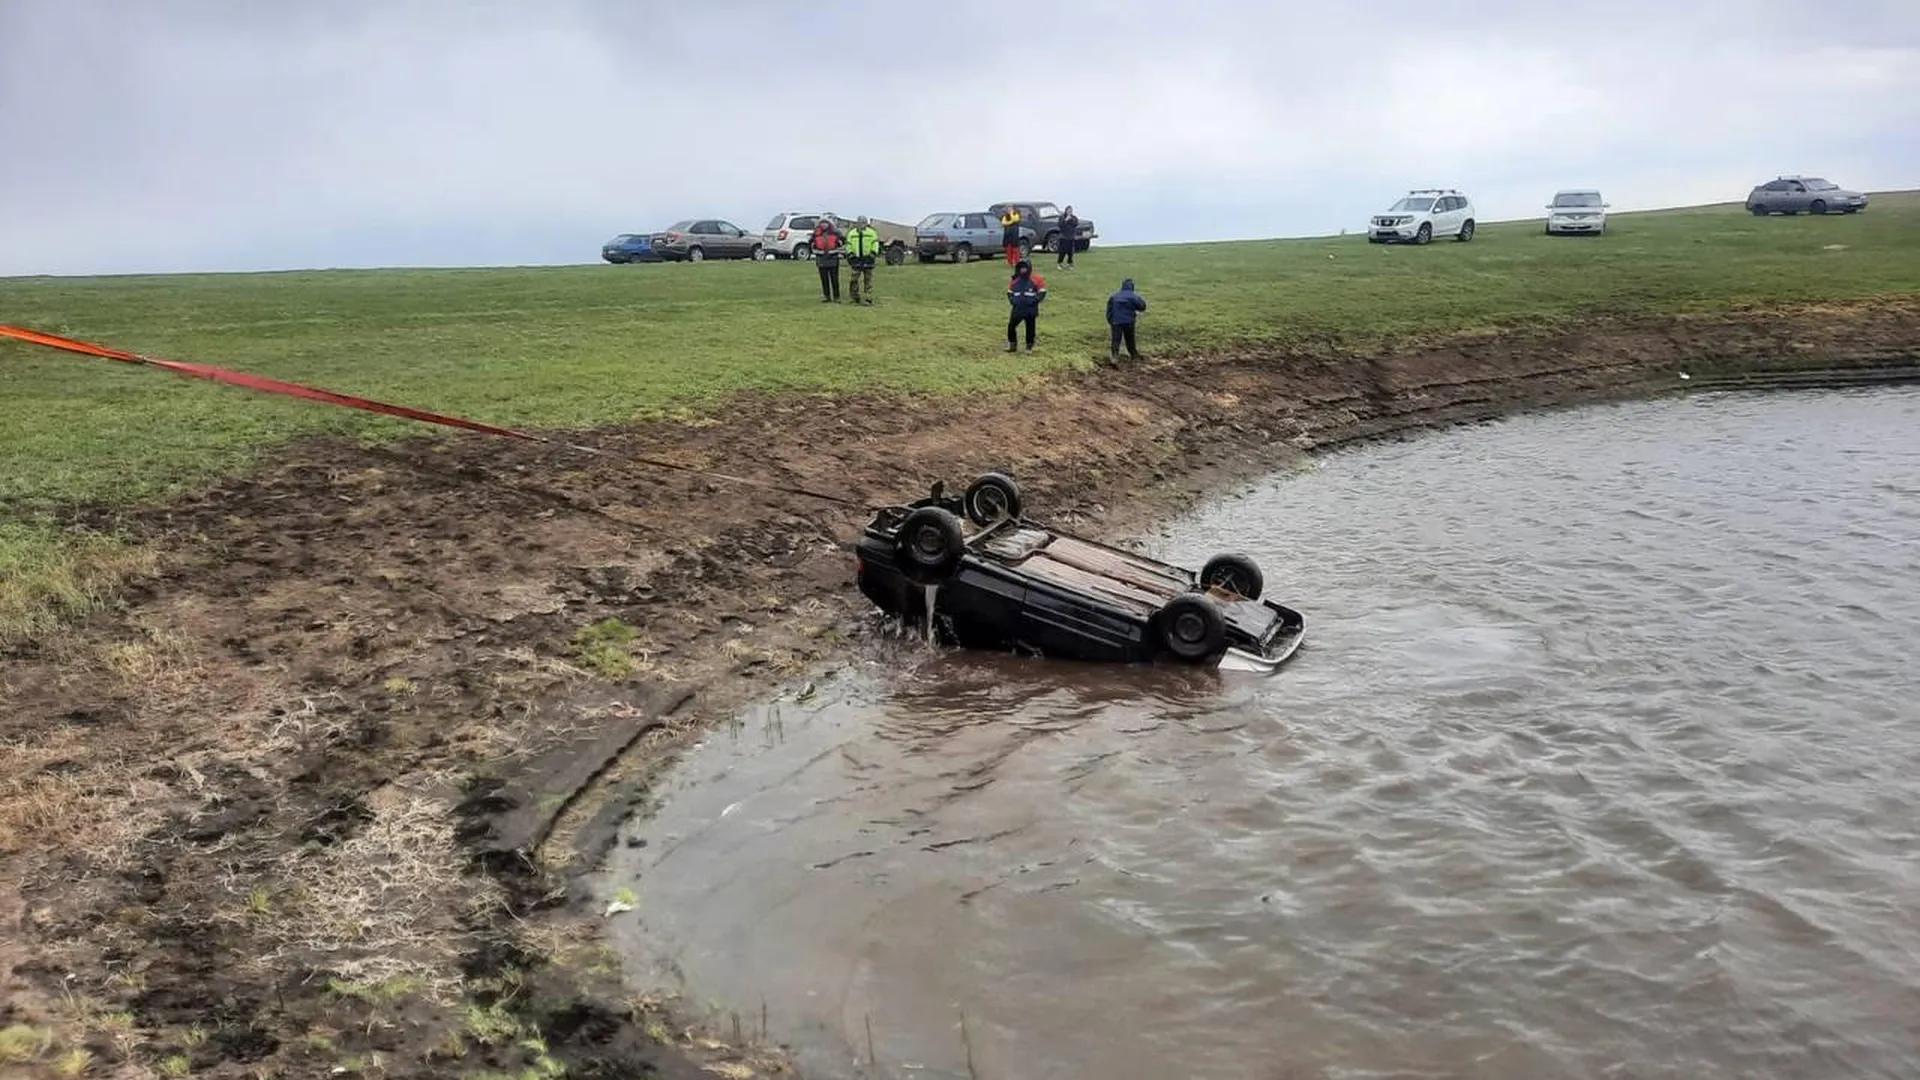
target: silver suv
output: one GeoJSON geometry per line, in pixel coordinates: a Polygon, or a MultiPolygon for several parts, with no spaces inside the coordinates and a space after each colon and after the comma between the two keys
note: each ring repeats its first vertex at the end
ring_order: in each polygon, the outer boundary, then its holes
{"type": "Polygon", "coordinates": [[[1451,236],[1463,242],[1472,240],[1475,227],[1475,209],[1470,198],[1453,189],[1414,189],[1383,213],[1369,220],[1368,239],[1369,243],[1389,243],[1408,242],[1425,245],[1438,236],[1451,236]]]}
{"type": "Polygon", "coordinates": [[[1824,214],[1832,212],[1855,213],[1866,208],[1868,201],[1864,194],[1844,189],[1825,179],[1794,176],[1785,176],[1752,188],[1746,200],[1746,207],[1755,217],[1777,212],[1791,215],[1801,213],[1824,214]]]}

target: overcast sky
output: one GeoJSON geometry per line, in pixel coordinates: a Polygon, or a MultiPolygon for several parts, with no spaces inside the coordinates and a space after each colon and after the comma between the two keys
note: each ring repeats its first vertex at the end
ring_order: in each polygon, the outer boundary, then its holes
{"type": "Polygon", "coordinates": [[[1325,234],[1356,227],[1411,186],[1455,186],[1474,196],[1483,220],[1536,215],[1556,186],[1601,186],[1616,210],[1740,199],[1753,184],[1784,172],[1820,175],[1863,190],[1920,186],[1920,0],[1475,0],[972,2],[940,0],[0,0],[0,275],[392,265],[594,262],[602,240],[693,216],[720,216],[755,230],[777,211],[823,207],[905,221],[1009,198],[1069,201],[1113,243],[1325,234]]]}

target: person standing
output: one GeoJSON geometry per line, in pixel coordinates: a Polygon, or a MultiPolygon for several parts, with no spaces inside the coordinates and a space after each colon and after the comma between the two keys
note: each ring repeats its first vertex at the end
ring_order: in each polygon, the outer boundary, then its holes
{"type": "Polygon", "coordinates": [[[1077,245],[1077,235],[1080,222],[1075,213],[1072,206],[1068,204],[1058,221],[1058,237],[1056,244],[1058,255],[1056,266],[1063,265],[1069,268],[1074,267],[1075,250],[1077,245]]]}
{"type": "Polygon", "coordinates": [[[870,224],[866,215],[860,215],[847,238],[847,253],[852,272],[850,282],[852,303],[871,306],[873,302],[872,287],[875,260],[880,250],[879,234],[870,224]]]}
{"type": "Polygon", "coordinates": [[[1140,358],[1135,337],[1137,315],[1147,309],[1147,304],[1143,296],[1136,291],[1134,279],[1128,278],[1123,281],[1120,289],[1109,296],[1107,303],[1107,320],[1110,326],[1110,363],[1118,363],[1120,345],[1124,341],[1131,359],[1137,362],[1140,358]]]}
{"type": "Polygon", "coordinates": [[[1029,354],[1034,349],[1037,317],[1041,304],[1047,295],[1047,286],[1044,278],[1032,272],[1031,263],[1021,258],[1016,264],[1014,273],[1007,290],[1010,307],[1010,315],[1007,327],[1007,352],[1016,352],[1016,330],[1024,321],[1026,350],[1029,354]]]}
{"type": "Polygon", "coordinates": [[[811,247],[820,278],[823,303],[840,301],[840,260],[843,237],[831,217],[823,215],[817,223],[811,239],[811,247]]]}
{"type": "Polygon", "coordinates": [[[1015,266],[1021,258],[1020,246],[1022,215],[1018,207],[1009,205],[1004,208],[1000,219],[1003,229],[1003,245],[1009,266],[1015,266]]]}

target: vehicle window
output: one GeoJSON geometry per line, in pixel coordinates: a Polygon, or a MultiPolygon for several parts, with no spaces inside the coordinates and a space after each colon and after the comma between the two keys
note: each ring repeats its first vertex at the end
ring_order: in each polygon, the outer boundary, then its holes
{"type": "Polygon", "coordinates": [[[768,230],[775,230],[782,227],[787,215],[783,214],[777,214],[769,221],[765,227],[768,230]]]}
{"type": "Polygon", "coordinates": [[[731,237],[740,237],[744,235],[744,231],[729,222],[723,221],[717,223],[719,231],[724,235],[731,237]]]}
{"type": "Polygon", "coordinates": [[[1054,205],[1050,203],[1043,203],[1041,204],[1036,204],[1032,209],[1037,216],[1044,217],[1058,217],[1061,211],[1054,205]]]}
{"type": "Polygon", "coordinates": [[[1598,194],[1590,193],[1561,193],[1555,197],[1553,206],[1560,207],[1599,207],[1602,201],[1598,194]]]}
{"type": "Polygon", "coordinates": [[[1389,209],[1396,212],[1426,212],[1433,208],[1435,200],[1431,198],[1410,196],[1399,200],[1389,209]]]}
{"type": "Polygon", "coordinates": [[[1804,192],[1806,189],[1805,185],[1797,181],[1789,182],[1788,190],[1792,192],[1804,192]]]}
{"type": "Polygon", "coordinates": [[[818,225],[818,217],[814,215],[799,215],[793,217],[788,226],[792,230],[810,231],[818,225]]]}
{"type": "Polygon", "coordinates": [[[987,214],[970,214],[965,217],[965,222],[963,227],[971,229],[981,229],[987,227],[987,214]]]}
{"type": "Polygon", "coordinates": [[[1805,186],[1810,190],[1814,191],[1833,190],[1837,189],[1837,185],[1824,179],[1815,178],[1805,181],[1805,186]]]}
{"type": "Polygon", "coordinates": [[[685,232],[694,231],[694,223],[691,219],[678,221],[669,226],[667,231],[678,232],[685,232]]]}

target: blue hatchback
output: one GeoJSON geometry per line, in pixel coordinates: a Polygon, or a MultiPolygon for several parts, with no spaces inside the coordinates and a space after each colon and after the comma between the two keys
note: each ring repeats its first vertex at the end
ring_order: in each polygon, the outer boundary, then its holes
{"type": "Polygon", "coordinates": [[[650,236],[641,234],[621,234],[605,244],[602,249],[602,256],[605,261],[616,264],[646,261],[658,261],[657,257],[653,255],[650,236]]]}

